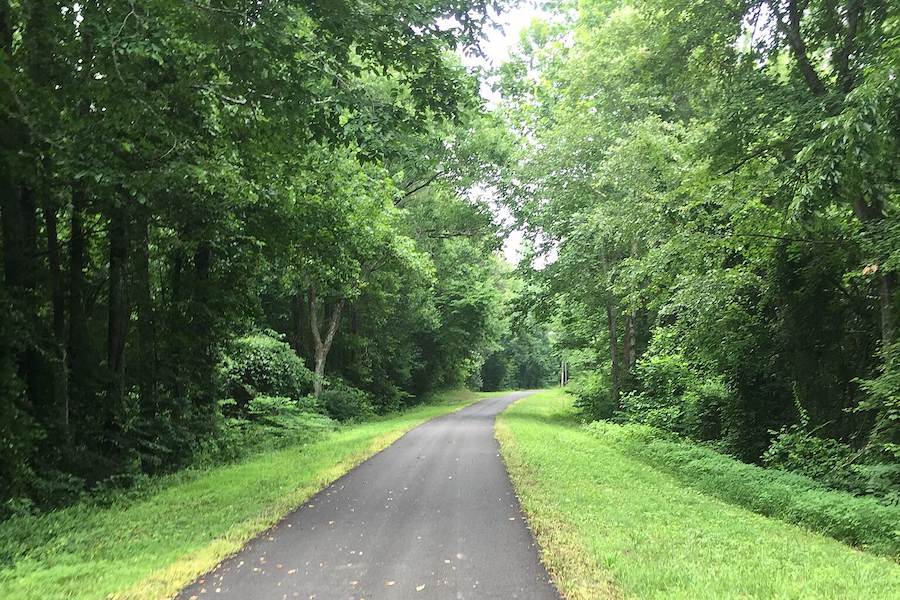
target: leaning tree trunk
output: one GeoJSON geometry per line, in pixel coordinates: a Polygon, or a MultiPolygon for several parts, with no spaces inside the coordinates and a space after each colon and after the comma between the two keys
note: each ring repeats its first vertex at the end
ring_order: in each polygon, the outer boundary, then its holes
{"type": "Polygon", "coordinates": [[[331,347],[339,324],[342,311],[345,304],[345,299],[340,299],[335,305],[328,319],[327,327],[324,338],[320,330],[318,298],[315,287],[311,285],[308,290],[308,299],[310,318],[310,324],[314,346],[314,372],[315,376],[313,384],[315,397],[319,398],[323,388],[327,356],[331,347]]]}

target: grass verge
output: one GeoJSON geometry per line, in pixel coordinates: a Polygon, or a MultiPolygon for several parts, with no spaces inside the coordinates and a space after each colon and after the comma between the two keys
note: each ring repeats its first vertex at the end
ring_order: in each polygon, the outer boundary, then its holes
{"type": "Polygon", "coordinates": [[[443,393],[433,402],[400,413],[364,423],[344,427],[315,442],[255,455],[244,461],[185,476],[147,496],[136,499],[123,498],[121,502],[105,507],[85,503],[42,515],[10,519],[0,524],[0,597],[19,600],[92,599],[165,599],[278,521],[284,515],[362,461],[390,445],[410,429],[431,418],[456,410],[488,395],[464,391],[443,393]]]}
{"type": "Polygon", "coordinates": [[[883,504],[873,497],[859,497],[844,491],[833,490],[814,480],[799,474],[747,464],[708,448],[645,425],[636,424],[620,425],[598,421],[585,427],[604,443],[671,475],[684,485],[728,503],[826,535],[858,548],[895,559],[900,559],[900,506],[883,504]]]}
{"type": "Polygon", "coordinates": [[[726,503],[702,493],[631,455],[576,422],[569,397],[555,389],[520,400],[498,418],[497,434],[507,466],[546,563],[562,593],[570,600],[616,598],[715,600],[756,598],[891,599],[900,597],[900,567],[892,561],[848,547],[840,542],[726,503]]]}

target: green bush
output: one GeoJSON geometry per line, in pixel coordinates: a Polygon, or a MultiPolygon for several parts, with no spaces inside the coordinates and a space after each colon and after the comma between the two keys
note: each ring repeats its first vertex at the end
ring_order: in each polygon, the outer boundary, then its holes
{"type": "Polygon", "coordinates": [[[624,394],[622,400],[622,414],[627,421],[646,424],[700,441],[714,440],[727,437],[727,432],[723,431],[723,415],[728,413],[734,402],[731,390],[720,377],[702,375],[680,354],[650,354],[640,359],[633,370],[639,389],[624,394]]]}
{"type": "Polygon", "coordinates": [[[850,487],[856,491],[862,491],[863,485],[852,469],[852,462],[857,452],[851,447],[836,440],[819,437],[807,431],[800,425],[792,425],[781,429],[775,436],[769,447],[762,456],[763,463],[768,467],[799,473],[834,487],[847,487],[850,480],[857,480],[857,484],[850,487]]]}
{"type": "Polygon", "coordinates": [[[733,402],[732,390],[719,378],[711,377],[693,381],[683,396],[683,428],[687,436],[700,441],[718,440],[723,435],[722,415],[733,402]]]}
{"type": "Polygon", "coordinates": [[[882,350],[882,361],[877,377],[859,382],[867,397],[857,406],[857,411],[874,413],[875,424],[870,435],[869,444],[870,450],[881,455],[884,461],[900,466],[900,342],[895,342],[882,350]]]}
{"type": "Polygon", "coordinates": [[[871,497],[858,497],[846,492],[830,490],[817,481],[799,474],[747,464],[697,444],[681,440],[648,426],[628,424],[624,425],[597,422],[586,426],[592,434],[611,443],[631,455],[674,476],[684,484],[729,503],[741,506],[760,514],[802,526],[852,545],[896,558],[900,556],[900,506],[886,505],[871,497]]]}
{"type": "Polygon", "coordinates": [[[638,361],[633,372],[639,385],[639,390],[624,394],[622,400],[622,411],[627,420],[645,424],[675,432],[686,434],[684,395],[689,388],[696,384],[697,379],[686,360],[680,354],[648,355],[638,361]]]}
{"type": "Polygon", "coordinates": [[[860,451],[836,440],[817,436],[805,429],[805,424],[783,427],[775,436],[770,446],[762,456],[765,466],[796,472],[817,480],[832,488],[845,490],[858,494],[869,494],[878,498],[884,503],[900,504],[900,464],[877,462],[884,456],[873,452],[870,448],[860,451]]]}
{"type": "Polygon", "coordinates": [[[349,385],[340,380],[332,380],[326,389],[322,391],[320,398],[321,405],[330,417],[339,421],[361,420],[373,416],[375,412],[371,397],[365,392],[349,385]]]}
{"type": "Polygon", "coordinates": [[[234,398],[239,409],[245,410],[252,399],[261,396],[285,397],[298,400],[311,393],[314,375],[286,342],[269,332],[239,338],[232,343],[222,363],[221,372],[225,397],[234,398]]]}
{"type": "Polygon", "coordinates": [[[612,417],[617,407],[613,397],[609,377],[601,371],[588,371],[579,375],[570,382],[568,391],[575,396],[574,406],[578,408],[584,418],[591,421],[601,419],[608,419],[612,417]]]}
{"type": "MultiPolygon", "coordinates": [[[[215,464],[235,460],[252,453],[314,440],[335,428],[335,422],[320,412],[317,403],[310,397],[304,397],[299,401],[285,397],[258,396],[252,399],[238,417],[224,417],[218,435],[206,442],[193,462],[194,466],[215,464]]],[[[227,400],[220,403],[223,414],[232,413],[234,400],[227,400]]]]}

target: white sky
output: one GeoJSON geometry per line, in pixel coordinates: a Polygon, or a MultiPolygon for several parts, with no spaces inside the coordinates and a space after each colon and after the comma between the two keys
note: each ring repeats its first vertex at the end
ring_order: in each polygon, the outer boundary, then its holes
{"type": "MultiPolygon", "coordinates": [[[[521,33],[535,18],[539,18],[547,14],[534,5],[535,0],[522,0],[519,4],[498,15],[494,14],[494,21],[503,29],[491,28],[487,30],[487,39],[482,41],[480,45],[485,58],[463,55],[462,59],[464,64],[471,67],[498,67],[509,58],[511,51],[519,42],[521,33]]],[[[488,106],[496,105],[499,96],[491,90],[489,82],[482,82],[481,91],[482,96],[488,101],[488,106]]]]}
{"type": "MultiPolygon", "coordinates": [[[[519,43],[521,32],[536,18],[540,18],[546,14],[534,5],[534,0],[523,0],[520,4],[495,17],[494,21],[501,26],[503,30],[491,28],[487,32],[487,39],[481,42],[481,48],[486,57],[483,58],[463,55],[462,60],[466,66],[473,67],[493,68],[498,67],[509,58],[511,51],[519,43]]],[[[515,229],[505,240],[503,250],[505,257],[515,265],[520,259],[523,234],[515,229]]],[[[504,223],[509,222],[510,214],[493,201],[488,190],[481,188],[474,193],[487,200],[491,205],[498,220],[504,223]]],[[[489,108],[495,106],[500,97],[491,89],[491,81],[481,81],[481,94],[485,99],[489,108]]]]}

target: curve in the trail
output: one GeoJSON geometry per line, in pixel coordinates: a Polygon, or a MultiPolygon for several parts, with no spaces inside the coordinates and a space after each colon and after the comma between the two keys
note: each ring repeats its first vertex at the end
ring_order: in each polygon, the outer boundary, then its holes
{"type": "Polygon", "coordinates": [[[180,592],[178,600],[221,598],[246,600],[419,599],[497,599],[560,600],[540,560],[538,551],[515,496],[493,434],[494,417],[511,403],[528,394],[524,392],[489,399],[419,426],[380,453],[343,476],[227,561],[180,592]]]}

